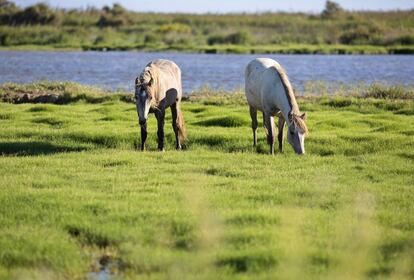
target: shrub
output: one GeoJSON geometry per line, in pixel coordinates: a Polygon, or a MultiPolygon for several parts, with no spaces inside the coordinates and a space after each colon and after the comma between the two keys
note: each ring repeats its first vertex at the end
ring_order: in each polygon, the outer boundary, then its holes
{"type": "Polygon", "coordinates": [[[344,11],[342,7],[337,3],[332,1],[326,1],[325,8],[322,12],[321,15],[322,18],[325,18],[330,19],[335,18],[342,14],[344,11]]]}
{"type": "Polygon", "coordinates": [[[161,40],[159,36],[155,34],[151,33],[144,35],[144,44],[150,44],[159,43],[161,40]]]}
{"type": "Polygon", "coordinates": [[[18,24],[34,25],[38,24],[43,25],[54,23],[56,24],[61,22],[61,17],[58,13],[51,9],[47,4],[43,3],[39,3],[28,7],[22,11],[16,13],[13,18],[13,23],[18,24]]]}
{"type": "Polygon", "coordinates": [[[227,42],[231,44],[239,44],[243,45],[248,43],[250,40],[250,34],[246,31],[240,31],[235,33],[234,33],[227,36],[227,42]]]}
{"type": "Polygon", "coordinates": [[[207,41],[208,44],[211,45],[219,44],[223,44],[225,40],[224,37],[225,36],[217,35],[213,35],[209,37],[207,41]]]}
{"type": "Polygon", "coordinates": [[[413,99],[414,97],[414,89],[404,88],[406,87],[400,86],[388,86],[376,83],[377,84],[373,84],[367,88],[367,90],[363,93],[363,97],[369,98],[386,99],[413,99]]]}
{"type": "Polygon", "coordinates": [[[107,6],[104,6],[102,10],[103,13],[99,19],[97,23],[98,26],[102,28],[105,27],[117,27],[126,25],[129,23],[129,19],[127,10],[119,4],[115,3],[111,8],[107,6]]]}
{"type": "Polygon", "coordinates": [[[175,23],[173,24],[165,24],[160,26],[157,31],[161,33],[179,33],[188,34],[192,32],[192,28],[188,25],[179,23],[175,23]]]}
{"type": "Polygon", "coordinates": [[[19,12],[20,10],[14,3],[6,0],[0,0],[0,24],[6,24],[13,25],[13,22],[15,14],[19,12]]]}
{"type": "Polygon", "coordinates": [[[340,42],[343,44],[360,44],[365,43],[370,39],[370,35],[371,35],[367,27],[363,26],[360,26],[356,28],[349,31],[344,32],[340,37],[340,42]]]}
{"type": "Polygon", "coordinates": [[[414,45],[414,35],[403,35],[394,39],[390,42],[391,44],[402,45],[414,45]]]}
{"type": "Polygon", "coordinates": [[[119,16],[108,15],[104,14],[106,15],[101,15],[100,19],[98,21],[97,25],[102,28],[105,27],[117,27],[121,26],[126,25],[128,21],[127,20],[125,17],[119,16]]]}
{"type": "Polygon", "coordinates": [[[208,39],[208,43],[209,45],[220,44],[229,44],[244,45],[250,42],[250,34],[246,31],[238,31],[240,32],[233,33],[226,36],[216,35],[210,36],[208,39]]]}

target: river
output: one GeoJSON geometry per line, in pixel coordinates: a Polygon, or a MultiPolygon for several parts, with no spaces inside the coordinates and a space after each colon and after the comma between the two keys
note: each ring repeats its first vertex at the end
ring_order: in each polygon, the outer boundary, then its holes
{"type": "Polygon", "coordinates": [[[397,84],[414,85],[414,56],[406,55],[259,55],[213,54],[162,53],[140,52],[42,52],[0,51],[0,83],[9,82],[26,83],[41,80],[64,81],[72,81],[112,90],[120,89],[132,92],[134,79],[148,62],[156,58],[172,59],[182,68],[182,73],[184,92],[190,92],[207,85],[214,89],[232,90],[243,86],[244,80],[244,69],[247,63],[257,57],[269,57],[277,60],[284,66],[295,88],[300,92],[309,81],[323,81],[329,84],[338,84],[353,85],[361,83],[371,83],[375,81],[387,84],[397,84]]]}

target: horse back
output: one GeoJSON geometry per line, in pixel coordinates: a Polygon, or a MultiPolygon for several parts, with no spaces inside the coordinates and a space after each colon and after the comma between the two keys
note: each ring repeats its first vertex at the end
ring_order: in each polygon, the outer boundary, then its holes
{"type": "Polygon", "coordinates": [[[252,61],[247,65],[245,73],[245,93],[249,105],[261,111],[271,111],[268,113],[278,110],[275,108],[275,100],[278,97],[274,94],[279,94],[280,88],[280,79],[277,73],[276,67],[281,67],[275,60],[264,58],[260,58],[252,61]]]}
{"type": "Polygon", "coordinates": [[[150,62],[147,66],[148,67],[157,69],[159,83],[158,84],[159,87],[158,90],[162,95],[167,95],[167,93],[174,92],[176,96],[176,100],[180,101],[182,97],[182,88],[181,75],[181,71],[177,64],[172,61],[163,59],[157,59],[150,62]]]}

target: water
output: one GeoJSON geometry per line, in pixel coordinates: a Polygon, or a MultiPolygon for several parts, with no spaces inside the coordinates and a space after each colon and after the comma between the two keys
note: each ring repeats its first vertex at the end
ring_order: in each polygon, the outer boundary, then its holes
{"type": "Polygon", "coordinates": [[[357,84],[361,82],[370,83],[376,81],[388,84],[403,84],[410,85],[414,84],[414,56],[378,55],[369,56],[359,55],[239,55],[163,53],[125,52],[28,52],[0,51],[0,83],[9,82],[21,82],[26,83],[41,80],[64,81],[73,81],[108,89],[120,89],[132,91],[134,79],[149,61],[158,58],[172,59],[182,68],[182,73],[184,92],[190,92],[206,85],[216,89],[230,90],[243,86],[244,80],[244,69],[247,63],[257,57],[269,57],[277,60],[285,67],[295,88],[301,91],[308,81],[324,81],[329,84],[344,83],[348,85],[357,84]]]}

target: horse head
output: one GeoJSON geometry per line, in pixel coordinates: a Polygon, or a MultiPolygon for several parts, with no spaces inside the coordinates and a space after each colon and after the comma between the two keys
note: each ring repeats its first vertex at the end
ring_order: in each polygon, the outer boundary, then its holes
{"type": "Polygon", "coordinates": [[[149,112],[151,107],[156,107],[156,102],[154,94],[154,78],[152,74],[150,69],[146,68],[141,74],[140,76],[136,78],[135,83],[135,94],[136,104],[139,120],[139,124],[142,125],[146,124],[149,112]]]}
{"type": "Polygon", "coordinates": [[[306,118],[306,113],[305,113],[301,115],[290,112],[289,115],[288,130],[287,137],[288,141],[292,146],[294,150],[297,154],[301,155],[305,153],[304,140],[308,133],[308,130],[305,122],[306,118]]]}

